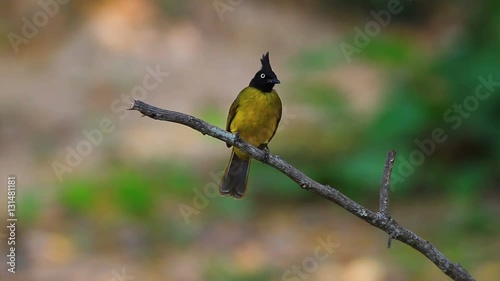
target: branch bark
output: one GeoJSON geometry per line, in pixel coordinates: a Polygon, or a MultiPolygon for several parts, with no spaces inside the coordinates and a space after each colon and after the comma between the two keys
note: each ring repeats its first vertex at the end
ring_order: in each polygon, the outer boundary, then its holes
{"type": "Polygon", "coordinates": [[[380,209],[379,211],[382,215],[387,216],[389,215],[389,200],[390,180],[394,164],[396,153],[395,149],[388,152],[384,169],[381,186],[380,193],[380,209]]]}
{"type": "Polygon", "coordinates": [[[410,246],[421,253],[434,263],[441,271],[454,280],[475,280],[460,264],[452,262],[447,258],[433,245],[399,224],[389,216],[389,201],[390,179],[396,151],[389,151],[384,169],[380,193],[380,212],[373,212],[365,208],[349,198],[331,186],[321,184],[315,181],[276,155],[269,154],[267,162],[263,151],[241,140],[236,140],[234,135],[191,115],[155,107],[135,99],[130,109],[138,111],[144,115],[156,120],[178,123],[220,140],[239,148],[252,157],[274,168],[290,178],[303,188],[333,202],[359,218],[377,228],[381,229],[389,235],[389,247],[391,239],[400,241],[410,246]]]}
{"type": "MultiPolygon", "coordinates": [[[[393,168],[396,154],[396,150],[392,150],[388,152],[384,168],[381,185],[380,191],[379,206],[380,204],[379,214],[389,218],[389,199],[390,181],[393,168]]],[[[392,238],[390,235],[386,247],[391,248],[392,238]]]]}

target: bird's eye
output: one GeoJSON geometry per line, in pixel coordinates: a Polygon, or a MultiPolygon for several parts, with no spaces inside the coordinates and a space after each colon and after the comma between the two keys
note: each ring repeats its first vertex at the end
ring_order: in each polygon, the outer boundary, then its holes
{"type": "Polygon", "coordinates": [[[266,76],[263,72],[260,76],[261,79],[262,77],[262,79],[266,77],[266,76]]]}

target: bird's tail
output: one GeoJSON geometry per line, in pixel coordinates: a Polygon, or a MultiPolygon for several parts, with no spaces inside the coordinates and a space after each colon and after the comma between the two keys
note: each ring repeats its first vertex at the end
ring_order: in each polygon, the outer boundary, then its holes
{"type": "Polygon", "coordinates": [[[225,170],[219,188],[220,195],[231,196],[238,199],[242,198],[245,194],[246,189],[251,158],[242,159],[237,155],[233,148],[230,160],[225,170]]]}

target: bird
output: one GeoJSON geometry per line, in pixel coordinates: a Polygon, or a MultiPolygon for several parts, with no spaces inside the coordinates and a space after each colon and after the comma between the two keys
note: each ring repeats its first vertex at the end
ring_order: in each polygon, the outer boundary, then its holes
{"type": "MultiPolygon", "coordinates": [[[[260,58],[261,67],[250,81],[249,85],[242,90],[235,99],[230,107],[226,124],[226,130],[235,135],[237,140],[241,139],[261,149],[269,156],[269,152],[268,143],[273,139],[281,119],[282,111],[282,105],[281,100],[276,91],[273,89],[275,85],[281,83],[272,69],[269,58],[269,51],[260,58]]],[[[246,190],[251,159],[246,153],[237,148],[233,147],[229,161],[224,171],[219,187],[219,193],[224,196],[230,196],[240,200],[245,194],[246,190]]],[[[226,147],[232,147],[228,143],[226,147]]]]}

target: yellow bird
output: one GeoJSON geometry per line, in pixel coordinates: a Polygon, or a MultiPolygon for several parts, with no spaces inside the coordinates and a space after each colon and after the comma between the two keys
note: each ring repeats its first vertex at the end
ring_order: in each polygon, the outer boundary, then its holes
{"type": "MultiPolygon", "coordinates": [[[[261,68],[255,75],[248,86],[242,90],[231,105],[227,119],[226,130],[234,134],[241,139],[261,149],[268,151],[268,144],[274,136],[281,118],[282,110],[282,106],[281,101],[277,93],[273,88],[275,84],[281,84],[271,67],[269,59],[269,51],[261,59],[261,68]]],[[[245,195],[251,158],[238,148],[233,148],[230,159],[220,183],[219,191],[221,195],[230,196],[240,199],[245,195]]]]}

